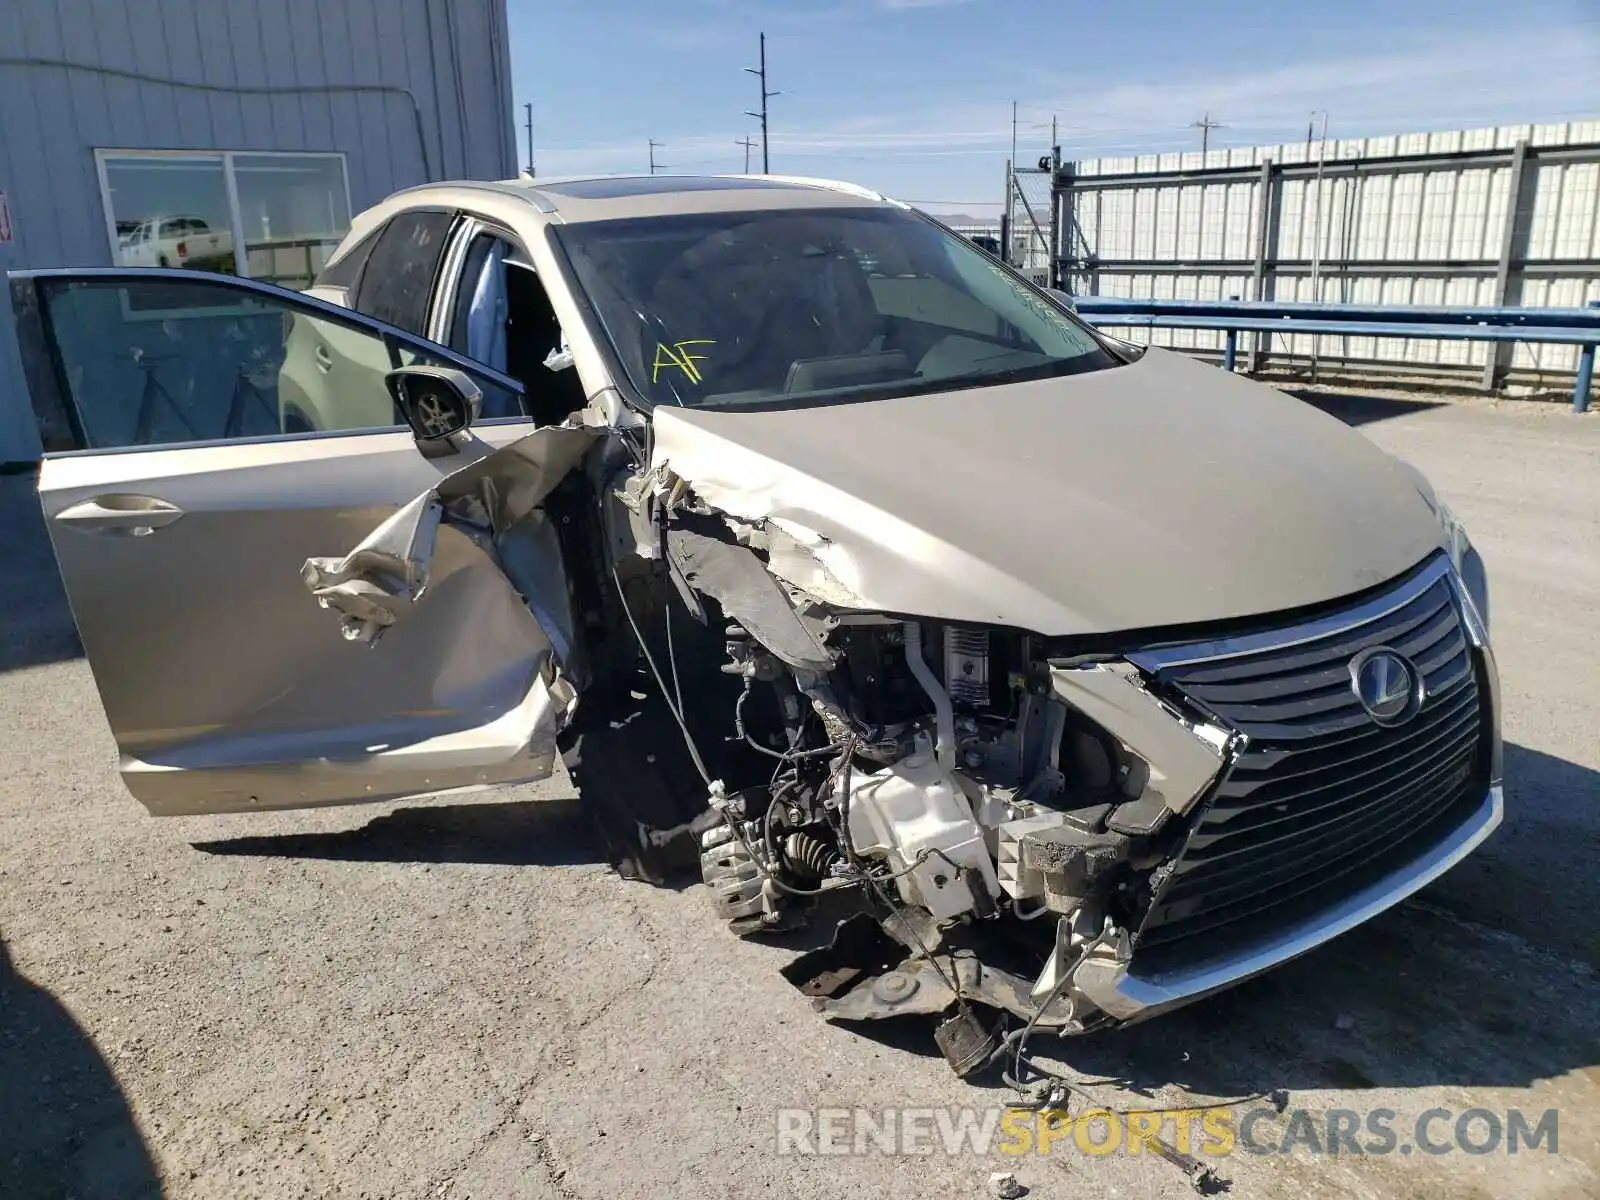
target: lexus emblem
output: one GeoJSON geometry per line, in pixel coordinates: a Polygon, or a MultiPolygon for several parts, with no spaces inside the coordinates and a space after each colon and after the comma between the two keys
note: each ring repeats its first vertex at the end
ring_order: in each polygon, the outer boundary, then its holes
{"type": "Polygon", "coordinates": [[[1377,724],[1388,726],[1403,724],[1414,716],[1421,704],[1423,689],[1421,680],[1414,666],[1405,658],[1393,650],[1383,647],[1365,650],[1350,661],[1351,690],[1362,707],[1377,724]]]}

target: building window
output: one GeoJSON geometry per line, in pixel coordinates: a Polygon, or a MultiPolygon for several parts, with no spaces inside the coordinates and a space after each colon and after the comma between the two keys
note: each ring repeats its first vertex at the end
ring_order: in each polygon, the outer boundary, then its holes
{"type": "Polygon", "coordinates": [[[200,153],[101,150],[97,158],[114,264],[125,266],[182,268],[240,274],[293,289],[307,288],[348,229],[351,209],[343,154],[246,152],[200,153]]]}
{"type": "Polygon", "coordinates": [[[120,266],[179,267],[237,273],[224,156],[118,156],[101,159],[102,181],[108,216],[116,231],[112,260],[120,266]]]}

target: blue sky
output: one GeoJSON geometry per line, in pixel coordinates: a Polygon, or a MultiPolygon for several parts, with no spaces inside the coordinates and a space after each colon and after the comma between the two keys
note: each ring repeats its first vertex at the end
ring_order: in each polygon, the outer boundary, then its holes
{"type": "Polygon", "coordinates": [[[1187,125],[1208,111],[1226,127],[1212,132],[1212,145],[1252,145],[1302,139],[1312,110],[1328,110],[1330,138],[1600,116],[1600,0],[1100,0],[508,0],[519,147],[524,101],[533,101],[536,166],[541,174],[643,171],[650,137],[666,144],[657,155],[674,172],[739,171],[745,162],[736,140],[759,131],[744,111],[758,106],[757,82],[741,68],[756,65],[758,31],[767,32],[770,85],[784,93],[770,102],[773,172],[851,179],[944,212],[991,210],[998,206],[1011,136],[1011,101],[1020,102],[1019,160],[1030,163],[1047,150],[1053,114],[1067,159],[1199,147],[1199,132],[1187,125]]]}

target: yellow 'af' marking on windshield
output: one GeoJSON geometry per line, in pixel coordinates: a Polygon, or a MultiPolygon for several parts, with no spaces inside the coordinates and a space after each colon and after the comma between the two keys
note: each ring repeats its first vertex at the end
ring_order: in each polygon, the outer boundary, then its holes
{"type": "Polygon", "coordinates": [[[694,364],[707,360],[708,355],[691,353],[686,347],[715,345],[715,339],[689,339],[678,341],[670,345],[659,342],[652,366],[652,383],[657,382],[662,370],[675,368],[681,370],[692,383],[702,383],[702,374],[694,364]]]}

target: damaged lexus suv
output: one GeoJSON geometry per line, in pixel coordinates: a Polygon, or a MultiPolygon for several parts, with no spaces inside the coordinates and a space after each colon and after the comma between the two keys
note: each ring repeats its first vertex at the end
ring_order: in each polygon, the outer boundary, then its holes
{"type": "Polygon", "coordinates": [[[843,1019],[933,1014],[940,1048],[963,1074],[996,1057],[1006,1012],[1032,1027],[1072,1034],[1149,1017],[1267,970],[1390,907],[1472,852],[1502,819],[1498,698],[1482,560],[1420,474],[1308,405],[1179,354],[1125,345],[926,215],[857,187],[776,177],[658,177],[425,185],[364,212],[305,294],[241,278],[157,269],[36,270],[11,277],[21,348],[45,449],[38,492],[130,791],[155,815],[239,812],[389,799],[541,779],[563,758],[623,874],[651,878],[698,865],[717,914],[742,935],[843,915],[830,940],[784,970],[824,1014],[843,1019]]]}

